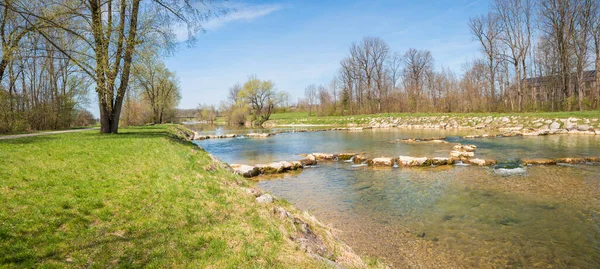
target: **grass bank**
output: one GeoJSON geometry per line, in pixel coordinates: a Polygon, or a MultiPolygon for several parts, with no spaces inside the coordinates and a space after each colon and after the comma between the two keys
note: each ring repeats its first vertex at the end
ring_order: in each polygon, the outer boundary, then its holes
{"type": "MultiPolygon", "coordinates": [[[[294,220],[275,218],[272,210],[281,206],[301,216],[282,201],[277,201],[273,204],[259,204],[243,187],[253,184],[240,177],[232,174],[211,159],[208,154],[191,143],[174,138],[174,126],[152,126],[135,128],[124,128],[119,135],[103,135],[95,131],[24,138],[0,141],[0,267],[138,267],[285,268],[319,268],[332,266],[330,262],[309,256],[291,240],[297,233],[294,220]]],[[[312,222],[313,229],[332,249],[330,258],[340,260],[346,254],[334,249],[340,243],[329,237],[328,230],[312,222]]]]}
{"type": "Polygon", "coordinates": [[[356,124],[367,124],[373,119],[388,117],[400,118],[409,117],[413,118],[422,117],[436,117],[445,116],[458,118],[481,117],[509,117],[516,116],[520,117],[541,118],[553,119],[574,118],[588,119],[595,118],[600,118],[600,110],[595,111],[555,112],[510,113],[394,113],[372,114],[358,115],[336,116],[326,116],[320,117],[313,115],[309,117],[308,112],[299,112],[277,113],[272,115],[268,124],[282,125],[291,124],[337,125],[356,124]]]}

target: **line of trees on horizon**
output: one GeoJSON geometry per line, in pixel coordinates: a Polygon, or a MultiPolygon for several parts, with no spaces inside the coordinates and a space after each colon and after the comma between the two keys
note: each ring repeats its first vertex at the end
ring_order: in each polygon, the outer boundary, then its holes
{"type": "Polygon", "coordinates": [[[463,64],[462,76],[446,67],[435,68],[435,59],[429,50],[412,48],[403,53],[393,52],[383,39],[376,37],[366,37],[350,46],[349,55],[341,61],[338,72],[328,85],[310,85],[306,87],[304,99],[299,102],[299,106],[304,108],[312,115],[335,115],[394,112],[506,112],[590,110],[600,108],[600,83],[596,83],[600,66],[600,5],[597,0],[492,0],[489,13],[471,18],[468,25],[475,41],[480,45],[481,57],[463,64]]]}

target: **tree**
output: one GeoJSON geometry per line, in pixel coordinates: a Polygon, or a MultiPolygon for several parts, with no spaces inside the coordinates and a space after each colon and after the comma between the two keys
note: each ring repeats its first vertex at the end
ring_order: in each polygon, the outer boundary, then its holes
{"type": "Polygon", "coordinates": [[[178,81],[175,74],[167,69],[161,61],[152,53],[144,54],[134,65],[133,74],[135,83],[141,90],[143,96],[149,103],[152,114],[152,122],[158,124],[166,122],[166,114],[174,109],[177,105],[180,99],[180,91],[178,81]]]}
{"type": "Polygon", "coordinates": [[[132,63],[138,47],[153,40],[163,40],[167,47],[171,46],[175,37],[172,26],[176,23],[188,24],[188,32],[192,34],[199,30],[201,21],[213,15],[214,6],[209,6],[203,1],[198,1],[206,7],[200,11],[190,0],[155,0],[151,1],[133,0],[116,0],[98,1],[94,0],[78,1],[48,0],[42,4],[32,5],[25,3],[7,5],[7,0],[1,6],[19,14],[30,26],[35,23],[34,19],[41,21],[45,27],[35,29],[43,38],[94,80],[100,111],[101,133],[117,133],[122,106],[129,83],[132,63]],[[72,44],[76,44],[75,49],[70,49],[56,42],[52,37],[52,31],[58,31],[68,36],[72,44]]]}
{"type": "Polygon", "coordinates": [[[523,95],[521,81],[527,75],[527,71],[525,63],[526,57],[530,47],[531,37],[531,27],[533,8],[534,3],[530,0],[494,0],[494,10],[497,15],[501,29],[500,39],[508,49],[510,54],[505,54],[504,58],[513,64],[515,76],[514,84],[517,92],[518,102],[518,110],[523,111],[523,95]]]}
{"type": "Polygon", "coordinates": [[[409,100],[409,104],[411,111],[419,112],[419,109],[422,109],[421,99],[426,88],[426,84],[429,78],[433,73],[433,65],[434,61],[433,58],[428,50],[423,50],[409,49],[404,55],[404,64],[403,75],[404,87],[408,92],[409,100]]]}
{"type": "Polygon", "coordinates": [[[312,108],[317,105],[317,89],[316,85],[312,84],[305,88],[305,97],[307,101],[309,116],[309,117],[312,116],[312,108]]]}
{"type": "Polygon", "coordinates": [[[260,80],[254,75],[249,77],[248,81],[244,83],[242,88],[238,95],[239,95],[238,99],[248,105],[254,118],[255,124],[260,125],[269,119],[279,101],[278,98],[278,94],[274,88],[274,84],[269,80],[260,80]]]}
{"type": "MultiPolygon", "coordinates": [[[[499,53],[498,44],[500,36],[500,29],[497,15],[493,13],[489,13],[486,15],[482,15],[482,16],[470,19],[469,24],[472,33],[480,43],[483,49],[481,49],[485,56],[487,66],[490,97],[490,104],[494,106],[496,101],[496,74],[499,63],[499,53]]],[[[490,106],[490,111],[495,108],[490,106]]]]}

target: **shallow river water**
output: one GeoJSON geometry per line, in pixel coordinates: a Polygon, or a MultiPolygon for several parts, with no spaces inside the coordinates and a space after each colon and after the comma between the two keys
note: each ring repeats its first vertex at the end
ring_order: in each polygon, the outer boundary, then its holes
{"type": "MultiPolygon", "coordinates": [[[[338,235],[360,254],[379,257],[396,268],[416,267],[443,268],[537,267],[542,268],[600,268],[600,166],[587,164],[583,165],[533,166],[510,169],[496,169],[489,167],[462,166],[376,169],[365,167],[353,167],[351,163],[340,162],[322,163],[296,174],[261,179],[257,186],[289,201],[301,210],[307,210],[321,220],[339,231],[338,235]]],[[[474,133],[466,131],[387,129],[375,129],[356,132],[346,131],[287,133],[264,139],[237,138],[196,141],[199,145],[226,162],[249,164],[301,159],[300,154],[316,152],[336,153],[347,152],[362,153],[371,157],[387,156],[448,157],[453,144],[406,144],[395,141],[403,138],[447,136],[447,141],[477,145],[476,157],[494,159],[502,163],[515,163],[524,158],[544,158],[600,156],[600,136],[587,136],[559,135],[540,137],[519,137],[464,140],[458,136],[474,133]]],[[[202,133],[242,133],[267,130],[217,130],[202,133]]]]}

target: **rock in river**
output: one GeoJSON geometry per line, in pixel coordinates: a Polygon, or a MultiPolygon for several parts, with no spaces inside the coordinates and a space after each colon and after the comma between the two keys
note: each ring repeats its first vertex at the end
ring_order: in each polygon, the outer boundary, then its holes
{"type": "Polygon", "coordinates": [[[392,167],[394,162],[392,158],[385,157],[381,157],[379,158],[374,158],[372,161],[373,166],[384,167],[392,167]]]}
{"type": "Polygon", "coordinates": [[[238,164],[231,164],[230,166],[234,171],[236,173],[243,176],[248,178],[257,176],[261,173],[258,167],[248,165],[238,164]]]}
{"type": "Polygon", "coordinates": [[[555,165],[558,163],[554,160],[550,159],[539,158],[535,158],[537,159],[523,159],[522,162],[523,165],[555,165]]]}
{"type": "Polygon", "coordinates": [[[468,161],[469,164],[473,164],[481,166],[488,166],[495,165],[497,162],[495,160],[483,159],[482,159],[477,158],[468,160],[468,161]]]}
{"type": "Polygon", "coordinates": [[[427,166],[431,165],[431,161],[426,157],[417,157],[403,156],[399,156],[398,161],[399,165],[402,166],[408,167],[421,166],[427,166]]]}
{"type": "Polygon", "coordinates": [[[467,158],[474,157],[474,152],[455,151],[451,151],[450,154],[451,157],[460,158],[467,158]]]}
{"type": "Polygon", "coordinates": [[[312,155],[318,160],[332,161],[334,160],[336,156],[334,154],[322,153],[313,153],[312,155]]]}
{"type": "Polygon", "coordinates": [[[455,163],[454,159],[443,157],[435,157],[431,159],[430,160],[432,165],[451,165],[455,163]]]}

